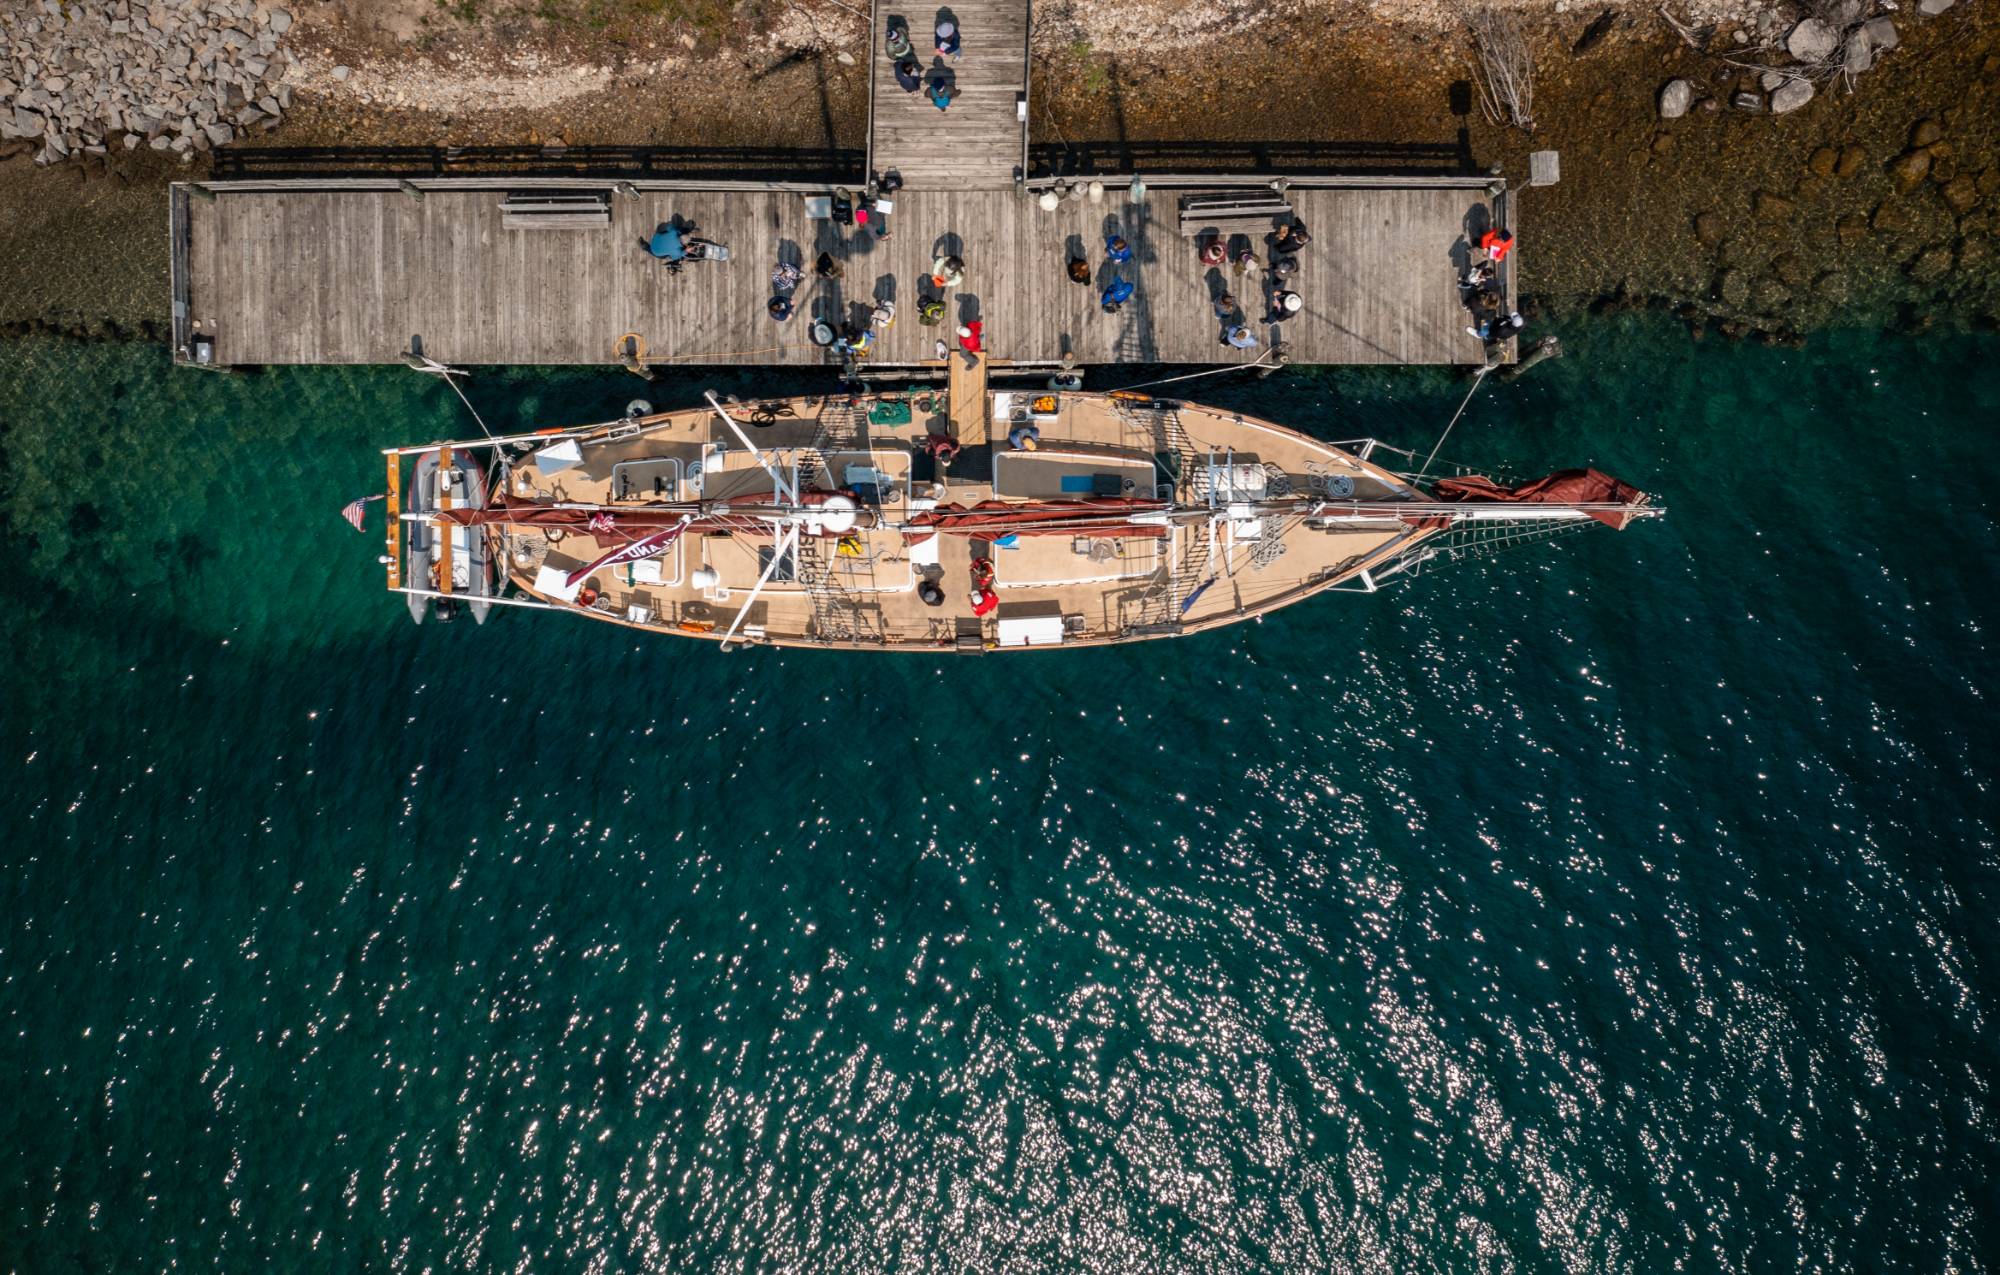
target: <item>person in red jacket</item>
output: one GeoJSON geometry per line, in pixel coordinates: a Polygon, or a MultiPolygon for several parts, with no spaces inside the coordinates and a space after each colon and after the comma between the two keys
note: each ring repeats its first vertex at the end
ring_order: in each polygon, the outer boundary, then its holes
{"type": "Polygon", "coordinates": [[[961,348],[967,352],[975,354],[981,352],[983,336],[983,321],[975,320],[960,327],[957,333],[961,348]]]}
{"type": "Polygon", "coordinates": [[[1480,239],[1479,246],[1485,255],[1486,259],[1496,263],[1503,261],[1514,244],[1514,236],[1507,230],[1496,228],[1487,231],[1480,239]]]}

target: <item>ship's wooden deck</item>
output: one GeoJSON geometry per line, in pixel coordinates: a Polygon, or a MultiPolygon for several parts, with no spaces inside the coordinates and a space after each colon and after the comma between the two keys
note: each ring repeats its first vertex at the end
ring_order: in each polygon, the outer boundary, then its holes
{"type": "MultiPolygon", "coordinates": [[[[420,202],[393,191],[234,191],[188,205],[190,315],[213,340],[217,364],[393,363],[416,336],[431,356],[456,364],[614,364],[620,336],[636,332],[653,364],[824,364],[835,360],[808,339],[814,317],[839,323],[893,298],[899,317],[871,354],[875,364],[906,365],[932,358],[934,341],[970,318],[984,318],[987,349],[998,358],[1050,363],[1069,353],[1082,363],[1248,363],[1264,352],[1225,347],[1213,299],[1229,291],[1264,345],[1281,339],[1294,363],[1477,363],[1482,357],[1455,285],[1468,227],[1490,219],[1493,202],[1482,187],[1292,187],[1287,197],[1314,235],[1293,285],[1307,301],[1302,315],[1266,324],[1262,276],[1202,266],[1178,227],[1178,191],[1154,188],[1135,201],[1124,187],[1047,212],[1012,191],[900,191],[887,237],[808,216],[807,198],[792,191],[654,191],[612,200],[612,228],[599,231],[503,230],[500,191],[432,191],[420,202]],[[679,216],[733,250],[730,262],[691,262],[676,276],[651,260],[640,244],[660,222],[679,216]],[[1098,284],[1076,285],[1064,273],[1069,253],[1080,252],[1102,276],[1107,230],[1130,239],[1136,255],[1122,271],[1138,288],[1120,314],[1102,312],[1098,284]],[[943,326],[918,323],[917,303],[937,251],[962,255],[967,277],[949,296],[943,326]],[[807,267],[794,318],[780,325],[766,314],[772,266],[782,258],[807,267]],[[839,279],[818,279],[809,271],[822,251],[843,263],[839,279]]],[[[1263,253],[1268,225],[1230,233],[1263,253]]]]}
{"type": "MultiPolygon", "coordinates": [[[[818,452],[826,411],[844,411],[824,400],[791,400],[792,414],[756,430],[754,442],[781,466],[810,455],[828,475],[822,488],[846,486],[846,465],[868,463],[890,479],[880,525],[857,528],[845,554],[824,538],[801,551],[799,579],[778,578],[765,585],[744,617],[744,638],[756,642],[918,650],[950,646],[967,630],[993,645],[1002,619],[1031,615],[1065,617],[1064,645],[1100,643],[1229,623],[1301,599],[1428,534],[1426,528],[1381,523],[1325,529],[1296,519],[1269,519],[1269,537],[1284,542],[1279,552],[1260,554],[1251,540],[1232,544],[1227,524],[1185,524],[1163,535],[1090,533],[1021,537],[1013,547],[995,547],[991,537],[939,532],[926,541],[893,528],[919,506],[971,506],[994,498],[994,462],[1007,451],[1008,413],[1030,399],[1002,393],[986,427],[941,477],[917,451],[923,434],[943,428],[943,402],[895,427],[861,426],[847,416],[841,442],[818,452]],[[999,608],[980,621],[972,617],[972,568],[981,556],[994,562],[999,608]],[[915,586],[925,574],[937,579],[946,594],[942,607],[924,605],[915,586]]],[[[1068,395],[1040,426],[1049,464],[1070,453],[1101,456],[1116,472],[1150,473],[1154,458],[1172,454],[1181,476],[1162,476],[1164,491],[1182,505],[1203,503],[1202,472],[1210,453],[1280,479],[1298,494],[1335,476],[1359,499],[1422,499],[1389,473],[1293,431],[1188,405],[1169,418],[1093,395],[1068,395]]],[[[689,535],[658,571],[636,580],[623,568],[600,569],[582,584],[596,595],[585,615],[655,631],[721,638],[749,598],[768,559],[769,536],[689,535]],[[706,586],[695,575],[703,567],[720,579],[706,586]]],[[[704,467],[699,497],[737,503],[771,489],[762,467],[709,412],[692,410],[649,419],[643,437],[587,445],[583,464],[547,474],[533,461],[517,468],[509,495],[523,500],[601,503],[636,510],[654,498],[652,492],[621,493],[612,482],[618,464],[666,456],[704,467]]],[[[497,552],[522,594],[573,606],[541,573],[583,567],[618,541],[574,532],[549,545],[539,530],[503,531],[497,552]]],[[[694,500],[693,483],[665,495],[694,500]]]]}

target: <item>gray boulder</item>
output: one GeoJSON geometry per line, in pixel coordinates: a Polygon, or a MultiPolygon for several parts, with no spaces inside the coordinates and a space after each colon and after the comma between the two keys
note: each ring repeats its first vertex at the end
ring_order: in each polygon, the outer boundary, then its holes
{"type": "Polygon", "coordinates": [[[1839,46],[1840,40],[1839,32],[1830,24],[1818,18],[1808,17],[1794,26],[1786,39],[1786,49],[1794,59],[1803,63],[1817,63],[1827,60],[1839,46]]]}
{"type": "Polygon", "coordinates": [[[1795,110],[1807,104],[1816,95],[1812,82],[1801,79],[1793,79],[1776,90],[1771,96],[1770,105],[1772,113],[1781,114],[1795,110]]]}
{"type": "Polygon", "coordinates": [[[284,9],[276,9],[271,12],[268,22],[271,31],[277,34],[282,34],[288,31],[293,21],[292,15],[284,9]]]}
{"type": "Polygon", "coordinates": [[[1851,75],[1859,75],[1871,69],[1875,54],[1874,48],[1864,29],[1858,28],[1848,34],[1845,42],[1843,63],[1845,71],[1851,75]]]}
{"type": "Polygon", "coordinates": [[[1687,113],[1693,101],[1693,89],[1688,80],[1677,78],[1668,82],[1660,91],[1658,109],[1660,118],[1667,120],[1678,119],[1687,113]]]}
{"type": "Polygon", "coordinates": [[[1957,0],[1919,0],[1918,6],[1918,12],[1925,16],[1936,16],[1948,10],[1954,6],[1957,0]]]}
{"type": "Polygon", "coordinates": [[[1864,23],[1862,29],[1867,36],[1874,50],[1879,53],[1897,48],[1899,41],[1899,37],[1893,21],[1888,16],[1878,16],[1864,23]]]}

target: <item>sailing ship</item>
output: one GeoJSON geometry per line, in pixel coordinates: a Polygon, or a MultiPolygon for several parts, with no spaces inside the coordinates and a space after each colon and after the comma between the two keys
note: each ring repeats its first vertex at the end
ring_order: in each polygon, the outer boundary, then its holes
{"type": "Polygon", "coordinates": [[[554,610],[632,629],[739,645],[975,653],[1103,645],[1193,634],[1265,615],[1331,590],[1371,592],[1439,560],[1600,524],[1616,528],[1664,513],[1645,493],[1595,470],[1567,470],[1527,484],[1425,463],[1369,438],[1326,443],[1267,420],[1169,398],[1060,388],[1002,389],[987,386],[983,359],[953,355],[950,386],[736,403],[709,394],[703,407],[657,413],[638,403],[625,419],[577,428],[388,450],[387,585],[419,608],[467,602],[478,619],[496,605],[554,610]],[[408,509],[400,508],[404,467],[415,457],[408,509]]]}

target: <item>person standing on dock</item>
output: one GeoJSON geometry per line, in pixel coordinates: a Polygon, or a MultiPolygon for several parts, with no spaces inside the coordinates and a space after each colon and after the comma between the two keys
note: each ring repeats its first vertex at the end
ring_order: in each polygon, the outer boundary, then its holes
{"type": "Polygon", "coordinates": [[[1114,233],[1107,236],[1106,245],[1107,259],[1114,264],[1122,264],[1132,261],[1133,252],[1129,242],[1120,235],[1114,233]]]}
{"type": "Polygon", "coordinates": [[[1274,249],[1276,253],[1293,254],[1300,252],[1312,239],[1303,223],[1296,219],[1279,227],[1274,237],[1274,249]]]}
{"type": "Polygon", "coordinates": [[[931,283],[940,290],[959,286],[964,280],[964,263],[957,255],[941,254],[934,259],[931,271],[931,283]]]}
{"type": "Polygon", "coordinates": [[[949,16],[949,10],[940,10],[938,19],[935,25],[935,45],[937,54],[941,57],[950,57],[955,64],[960,58],[961,50],[961,36],[955,19],[949,16]]]}
{"type": "Polygon", "coordinates": [[[939,67],[933,72],[928,91],[928,99],[941,112],[946,111],[953,99],[954,91],[948,72],[939,67]]]}
{"type": "Polygon", "coordinates": [[[895,62],[894,70],[897,82],[906,93],[917,93],[922,87],[922,69],[916,58],[906,55],[895,62]]]}
{"type": "Polygon", "coordinates": [[[1136,291],[1136,285],[1130,280],[1114,275],[1104,288],[1102,294],[1102,308],[1107,313],[1117,313],[1136,291]]]}
{"type": "Polygon", "coordinates": [[[1238,350],[1249,350],[1257,347],[1260,342],[1248,326],[1238,325],[1231,329],[1223,339],[1223,343],[1238,350]]]}
{"type": "Polygon", "coordinates": [[[898,62],[912,58],[913,48],[906,22],[899,18],[892,18],[887,25],[885,41],[886,52],[891,59],[898,62]]]}

